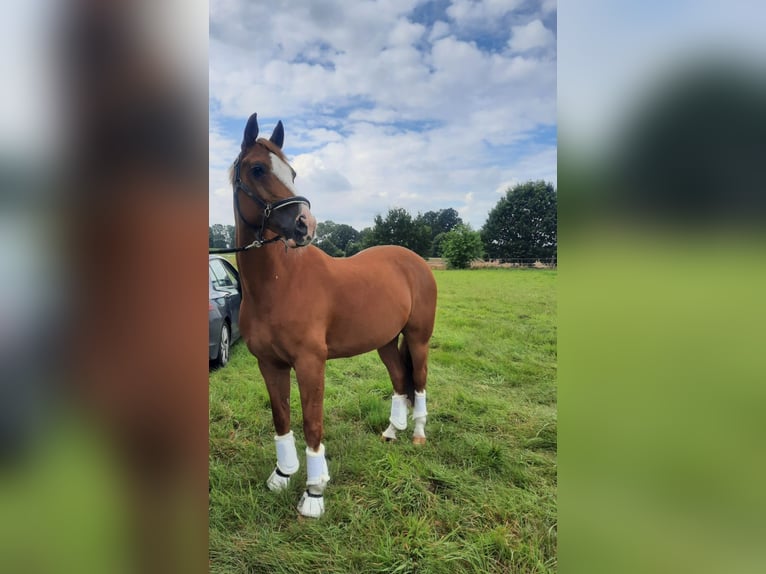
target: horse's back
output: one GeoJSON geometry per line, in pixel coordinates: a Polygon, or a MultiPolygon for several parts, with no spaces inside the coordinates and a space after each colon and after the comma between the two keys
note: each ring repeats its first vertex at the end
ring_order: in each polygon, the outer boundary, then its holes
{"type": "Polygon", "coordinates": [[[410,270],[422,277],[433,279],[433,275],[428,265],[424,259],[409,249],[400,246],[390,245],[381,245],[368,248],[347,259],[340,259],[339,261],[369,265],[374,265],[397,268],[404,270],[410,270]]]}
{"type": "Polygon", "coordinates": [[[377,276],[379,282],[394,281],[404,279],[408,284],[414,295],[423,298],[436,298],[436,283],[430,267],[424,259],[412,251],[401,246],[383,245],[368,248],[347,259],[337,260],[344,262],[349,268],[364,268],[377,276]]]}

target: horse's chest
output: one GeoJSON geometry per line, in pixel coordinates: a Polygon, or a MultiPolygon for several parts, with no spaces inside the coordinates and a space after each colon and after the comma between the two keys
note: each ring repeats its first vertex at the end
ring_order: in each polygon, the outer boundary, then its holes
{"type": "Polygon", "coordinates": [[[248,348],[252,354],[261,359],[277,359],[282,361],[289,362],[300,352],[301,347],[305,344],[304,329],[298,329],[295,320],[288,319],[286,315],[263,314],[259,316],[253,316],[249,322],[248,329],[244,335],[248,348]],[[300,338],[295,336],[301,334],[300,338]]]}
{"type": "Polygon", "coordinates": [[[281,361],[287,361],[290,359],[282,349],[283,346],[278,342],[274,336],[267,332],[256,331],[249,333],[246,337],[246,343],[250,352],[260,360],[273,360],[277,359],[281,361]]]}

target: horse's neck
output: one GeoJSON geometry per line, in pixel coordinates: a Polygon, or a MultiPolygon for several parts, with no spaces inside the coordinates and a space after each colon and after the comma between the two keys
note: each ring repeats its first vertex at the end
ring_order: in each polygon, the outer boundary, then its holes
{"type": "Polygon", "coordinates": [[[270,298],[276,292],[282,292],[289,287],[291,279],[295,276],[300,254],[293,249],[287,250],[282,242],[271,243],[258,248],[253,248],[242,254],[239,260],[240,274],[247,286],[247,290],[257,299],[270,298]]]}
{"type": "MultiPolygon", "coordinates": [[[[247,290],[257,299],[263,299],[271,297],[275,289],[282,291],[287,288],[291,277],[295,275],[302,249],[287,249],[282,241],[279,241],[252,248],[239,254],[238,263],[240,270],[240,274],[247,286],[247,290]]],[[[237,245],[248,245],[256,238],[255,233],[249,228],[242,226],[237,231],[237,245]]],[[[274,236],[272,232],[268,231],[263,239],[268,239],[274,236]]]]}

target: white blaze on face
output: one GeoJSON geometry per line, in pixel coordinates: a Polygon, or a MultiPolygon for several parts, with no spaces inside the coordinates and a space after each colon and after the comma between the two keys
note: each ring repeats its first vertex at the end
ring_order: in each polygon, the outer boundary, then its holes
{"type": "Polygon", "coordinates": [[[272,168],[272,172],[293,194],[298,195],[293,182],[293,174],[292,170],[288,164],[282,160],[279,156],[272,152],[270,152],[272,168]]]}

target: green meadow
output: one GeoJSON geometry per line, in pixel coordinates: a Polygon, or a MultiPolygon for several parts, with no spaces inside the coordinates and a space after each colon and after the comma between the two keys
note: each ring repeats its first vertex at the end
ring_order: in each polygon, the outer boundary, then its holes
{"type": "Polygon", "coordinates": [[[386,370],[375,352],[327,363],[324,444],[332,479],[325,493],[326,514],[318,520],[300,518],[295,507],[305,486],[305,458],[298,387],[293,379],[292,418],[301,465],[288,490],[272,494],[264,484],[275,464],[274,434],[268,397],[255,360],[241,341],[234,346],[229,366],[210,373],[209,546],[211,572],[252,573],[494,573],[555,571],[557,566],[557,515],[556,270],[485,269],[460,271],[434,271],[439,287],[438,309],[429,362],[427,445],[411,445],[412,422],[396,443],[382,443],[379,437],[388,422],[392,389],[386,370]]]}

